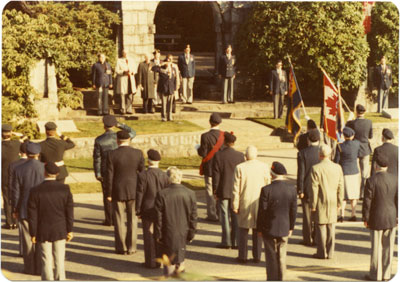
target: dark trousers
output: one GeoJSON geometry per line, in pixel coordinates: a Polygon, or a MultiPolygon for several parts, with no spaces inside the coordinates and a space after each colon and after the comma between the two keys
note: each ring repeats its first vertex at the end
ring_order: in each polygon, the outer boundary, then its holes
{"type": "Polygon", "coordinates": [[[20,219],[20,223],[22,232],[22,245],[23,253],[24,269],[24,273],[33,275],[41,273],[41,265],[40,250],[40,245],[32,243],[30,234],[29,229],[29,224],[27,219],[20,219]]]}
{"type": "Polygon", "coordinates": [[[156,262],[155,260],[157,256],[155,241],[154,234],[154,224],[153,220],[142,218],[143,237],[144,247],[145,265],[148,267],[154,267],[156,266],[156,262]]]}
{"type": "Polygon", "coordinates": [[[287,247],[288,237],[271,237],[263,236],[265,251],[266,260],[267,280],[270,281],[281,281],[285,280],[286,268],[286,261],[287,247]]]}
{"type": "Polygon", "coordinates": [[[285,95],[281,94],[273,94],[273,101],[274,115],[274,119],[280,118],[282,117],[284,104],[284,99],[285,95]]]}
{"type": "Polygon", "coordinates": [[[135,214],[135,200],[120,201],[116,201],[112,201],[113,206],[114,222],[115,248],[117,253],[132,252],[136,252],[137,236],[137,217],[135,214]]]}
{"type": "Polygon", "coordinates": [[[335,225],[333,224],[316,224],[316,234],[317,252],[317,256],[320,258],[333,258],[335,242],[335,225]]]}
{"type": "Polygon", "coordinates": [[[103,201],[105,216],[105,225],[113,225],[113,217],[112,208],[112,204],[111,202],[107,200],[107,196],[106,193],[107,187],[105,187],[105,185],[104,181],[100,182],[102,183],[103,201]]]}
{"type": "Polygon", "coordinates": [[[222,239],[221,244],[225,246],[237,246],[237,237],[238,229],[237,218],[237,214],[234,213],[231,207],[231,199],[222,199],[224,200],[219,200],[218,202],[220,209],[220,219],[222,230],[222,239]]]}
{"type": "Polygon", "coordinates": [[[147,99],[143,99],[143,112],[146,113],[154,113],[153,106],[153,99],[149,99],[151,98],[147,99]]]}
{"type": "Polygon", "coordinates": [[[6,185],[2,183],[2,187],[3,205],[5,215],[6,223],[7,225],[11,225],[16,224],[16,220],[12,217],[12,208],[10,202],[9,194],[9,190],[7,186],[6,185]]]}
{"type": "Polygon", "coordinates": [[[303,241],[305,245],[312,245],[315,239],[315,229],[314,222],[312,222],[311,215],[310,205],[307,199],[302,198],[304,199],[301,199],[302,207],[302,214],[303,218],[302,227],[303,241]]]}
{"type": "MultiPolygon", "coordinates": [[[[239,227],[239,238],[238,243],[239,259],[246,260],[247,260],[248,246],[248,237],[249,229],[239,227]]],[[[262,239],[258,236],[257,231],[256,229],[252,229],[252,254],[254,259],[260,260],[261,256],[262,246],[262,239]]]]}
{"type": "Polygon", "coordinates": [[[108,114],[109,109],[108,100],[108,86],[103,86],[101,87],[96,88],[96,92],[98,96],[98,114],[108,114]]]}

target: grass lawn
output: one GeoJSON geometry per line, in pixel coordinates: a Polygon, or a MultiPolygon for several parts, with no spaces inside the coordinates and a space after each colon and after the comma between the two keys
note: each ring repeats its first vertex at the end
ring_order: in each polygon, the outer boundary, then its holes
{"type": "MultiPolygon", "coordinates": [[[[165,133],[188,132],[194,132],[204,130],[204,128],[185,120],[178,120],[170,122],[162,122],[159,120],[126,120],[122,122],[134,129],[138,135],[154,134],[165,133]]],[[[89,121],[77,121],[75,123],[77,127],[80,132],[65,132],[65,136],[66,135],[72,138],[85,137],[95,137],[100,135],[104,133],[103,125],[101,122],[89,121]]],[[[45,139],[45,134],[41,134],[41,139],[45,139]]]]}
{"type": "MultiPolygon", "coordinates": [[[[248,118],[248,119],[272,128],[276,128],[285,127],[285,122],[286,116],[283,117],[285,118],[279,119],[275,119],[274,120],[272,116],[271,117],[257,118],[248,118]]],[[[365,118],[372,120],[373,123],[395,122],[398,122],[398,119],[389,119],[382,116],[378,113],[365,113],[365,118]]],[[[320,123],[320,113],[316,113],[318,114],[309,114],[309,117],[313,120],[319,125],[320,123]]],[[[307,122],[307,121],[304,117],[304,115],[302,111],[301,114],[301,120],[302,127],[306,128],[307,122]]],[[[346,112],[345,113],[345,118],[347,119],[350,113],[346,112]]]]}
{"type": "MultiPolygon", "coordinates": [[[[198,169],[200,165],[201,161],[201,157],[197,156],[189,157],[173,158],[163,157],[160,163],[160,168],[164,170],[171,166],[175,166],[181,169],[198,169]]],[[[89,172],[93,171],[93,158],[80,158],[78,159],[68,159],[64,160],[65,163],[69,172],[89,172]]],[[[147,157],[146,159],[146,165],[147,163],[147,157]]]]}

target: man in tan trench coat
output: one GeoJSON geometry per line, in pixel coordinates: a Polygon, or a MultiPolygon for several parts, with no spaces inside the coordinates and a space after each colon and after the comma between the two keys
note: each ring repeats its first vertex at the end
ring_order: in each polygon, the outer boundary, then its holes
{"type": "Polygon", "coordinates": [[[128,57],[127,53],[124,49],[122,52],[122,57],[117,60],[116,68],[115,71],[117,75],[116,88],[116,94],[121,95],[121,113],[123,114],[127,113],[132,114],[133,93],[136,93],[136,89],[135,74],[136,66],[133,59],[128,57]]]}
{"type": "Polygon", "coordinates": [[[337,164],[333,163],[330,159],[332,151],[329,145],[324,144],[320,146],[319,153],[320,163],[313,166],[311,172],[312,190],[310,202],[311,202],[311,209],[316,225],[316,233],[317,253],[313,255],[313,257],[323,259],[329,259],[333,257],[335,240],[335,224],[337,221],[337,210],[340,206],[342,202],[344,193],[344,186],[343,173],[341,167],[337,164]]]}

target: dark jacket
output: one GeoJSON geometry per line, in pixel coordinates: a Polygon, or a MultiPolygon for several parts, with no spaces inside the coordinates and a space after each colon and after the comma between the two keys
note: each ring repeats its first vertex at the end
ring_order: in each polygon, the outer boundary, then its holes
{"type": "MultiPolygon", "coordinates": [[[[106,132],[99,136],[95,139],[93,155],[93,165],[96,178],[97,177],[104,177],[106,173],[106,166],[107,156],[110,150],[118,149],[116,132],[112,130],[107,130],[106,132]]],[[[136,136],[136,132],[128,126],[123,124],[118,124],[118,128],[124,130],[128,131],[132,139],[136,136]]]]}
{"type": "Polygon", "coordinates": [[[285,237],[289,235],[289,230],[293,230],[295,222],[297,210],[297,197],[295,188],[293,186],[282,180],[275,180],[269,185],[262,188],[259,200],[259,206],[257,218],[257,231],[262,232],[265,237],[285,237]]]}
{"type": "Polygon", "coordinates": [[[392,68],[388,65],[386,65],[386,69],[382,71],[382,65],[378,65],[375,69],[374,77],[374,81],[375,85],[378,89],[386,90],[390,88],[392,85],[392,68]]]}
{"type": "Polygon", "coordinates": [[[286,73],[282,68],[282,72],[283,76],[285,79],[284,81],[280,81],[280,79],[278,73],[276,69],[275,69],[271,71],[270,83],[269,88],[273,95],[284,95],[288,90],[288,82],[286,73]]]}
{"type": "Polygon", "coordinates": [[[136,191],[138,179],[138,173],[144,170],[144,159],[142,151],[128,146],[121,146],[110,152],[109,151],[107,162],[107,173],[105,179],[107,189],[106,194],[107,197],[112,197],[112,201],[124,201],[136,199],[136,191]]]}
{"type": "MultiPolygon", "coordinates": [[[[8,170],[8,181],[7,185],[8,189],[8,195],[12,195],[12,192],[10,191],[14,190],[15,184],[15,172],[16,168],[25,163],[28,159],[26,158],[21,158],[11,163],[10,164],[8,170]]],[[[9,197],[10,202],[11,204],[11,197],[9,197]]]]}
{"type": "Polygon", "coordinates": [[[243,153],[237,151],[230,147],[227,147],[222,150],[216,153],[213,159],[212,180],[213,189],[213,193],[216,194],[219,199],[231,199],[234,182],[234,172],[237,165],[245,161],[245,158],[243,153]]]}
{"type": "Polygon", "coordinates": [[[142,99],[150,99],[148,98],[154,99],[155,97],[154,88],[157,83],[154,76],[154,71],[153,73],[152,68],[154,65],[153,61],[148,64],[146,62],[142,62],[139,64],[137,76],[138,74],[138,85],[140,84],[143,88],[143,90],[141,90],[141,95],[142,99]]]}
{"type": "Polygon", "coordinates": [[[2,187],[7,187],[8,183],[8,177],[9,165],[13,162],[19,159],[20,145],[21,145],[20,141],[16,140],[5,140],[7,141],[2,141],[2,153],[1,174],[1,183],[2,187]]]}
{"type": "Polygon", "coordinates": [[[101,62],[96,62],[92,67],[92,85],[96,85],[96,88],[103,87],[107,87],[113,84],[112,77],[112,70],[110,65],[107,61],[103,64],[99,63],[101,62]]]}
{"type": "Polygon", "coordinates": [[[154,226],[154,237],[161,242],[161,252],[167,255],[171,258],[173,255],[172,264],[180,263],[184,260],[185,256],[186,243],[194,238],[197,224],[197,209],[195,193],[184,186],[179,184],[171,184],[170,186],[160,191],[157,195],[155,203],[156,219],[154,226]]]}
{"type": "Polygon", "coordinates": [[[32,188],[42,183],[44,179],[44,163],[34,159],[29,159],[23,164],[17,167],[15,171],[15,184],[11,192],[11,203],[14,212],[19,212],[19,219],[27,219],[27,205],[29,194],[32,188]]]}
{"type": "Polygon", "coordinates": [[[356,118],[355,120],[347,121],[346,126],[351,128],[355,131],[355,135],[354,139],[360,141],[360,148],[358,157],[363,157],[371,154],[372,151],[370,146],[369,139],[373,138],[373,136],[372,121],[367,119],[361,118],[356,118]]]}
{"type": "Polygon", "coordinates": [[[310,146],[298,152],[298,162],[297,185],[297,190],[298,194],[304,193],[304,199],[309,199],[312,192],[311,189],[311,172],[312,166],[319,163],[319,146],[310,146]]]}
{"type": "Polygon", "coordinates": [[[136,214],[141,216],[149,220],[156,220],[154,205],[157,193],[169,185],[169,180],[167,174],[160,169],[150,167],[144,171],[139,174],[136,198],[136,214]]]}
{"type": "Polygon", "coordinates": [[[336,151],[334,162],[339,163],[342,168],[343,172],[343,175],[352,175],[357,174],[359,173],[358,164],[358,158],[360,147],[360,143],[359,141],[354,139],[355,140],[348,140],[342,143],[337,145],[337,153],[336,151]]]}
{"type": "Polygon", "coordinates": [[[218,74],[225,78],[230,78],[234,76],[236,72],[236,60],[234,55],[231,55],[231,57],[229,60],[226,54],[225,54],[221,56],[219,60],[219,67],[218,74]]]}
{"type": "Polygon", "coordinates": [[[385,155],[388,159],[389,163],[387,171],[389,173],[391,173],[397,176],[398,174],[398,146],[397,146],[393,144],[384,142],[381,146],[376,147],[373,154],[371,168],[371,175],[375,174],[374,167],[377,156],[381,154],[385,155]]]}
{"type": "Polygon", "coordinates": [[[178,67],[181,74],[182,78],[190,78],[195,76],[195,63],[194,56],[191,54],[189,54],[189,63],[186,62],[186,53],[179,55],[178,60],[178,67]]]}
{"type": "Polygon", "coordinates": [[[166,70],[167,69],[164,69],[160,66],[153,66],[152,69],[155,72],[159,73],[159,77],[157,87],[157,92],[167,95],[172,95],[176,89],[176,75],[177,75],[174,68],[171,68],[172,72],[170,78],[169,76],[166,70]]]}
{"type": "MultiPolygon", "coordinates": [[[[56,138],[52,137],[48,137],[47,139],[39,143],[41,146],[40,160],[44,163],[51,162],[58,162],[63,161],[64,153],[67,150],[74,148],[75,146],[74,142],[69,139],[63,140],[56,138]]],[[[60,172],[56,179],[65,179],[68,175],[68,173],[65,165],[61,165],[63,166],[59,166],[60,172]]]]}
{"type": "Polygon", "coordinates": [[[368,223],[369,229],[376,230],[383,230],[395,227],[397,224],[396,217],[397,219],[398,197],[398,181],[397,176],[386,172],[379,172],[368,178],[366,184],[362,211],[363,221],[368,223]]]}
{"type": "Polygon", "coordinates": [[[46,241],[53,242],[59,240],[66,239],[67,233],[72,232],[74,216],[73,213],[73,198],[69,186],[53,180],[47,180],[35,187],[31,190],[28,202],[28,212],[29,230],[31,237],[36,236],[37,242],[42,242],[46,241]]]}
{"type": "MultiPolygon", "coordinates": [[[[201,135],[201,142],[200,146],[197,151],[198,151],[198,155],[202,157],[204,159],[207,155],[212,149],[217,142],[218,139],[220,134],[220,130],[218,129],[211,129],[211,130],[201,135]]],[[[212,159],[205,163],[203,167],[205,177],[206,176],[212,176],[212,165],[215,154],[212,159]]],[[[220,149],[221,151],[224,147],[224,146],[223,144],[220,149]]]]}
{"type": "Polygon", "coordinates": [[[299,151],[300,151],[308,147],[309,146],[308,143],[308,132],[307,132],[305,133],[304,133],[300,135],[299,136],[298,141],[296,146],[298,150],[299,151]]]}

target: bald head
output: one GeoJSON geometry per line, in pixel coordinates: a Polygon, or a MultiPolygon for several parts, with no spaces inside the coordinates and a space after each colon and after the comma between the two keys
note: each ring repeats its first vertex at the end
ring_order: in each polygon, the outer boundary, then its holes
{"type": "Polygon", "coordinates": [[[319,154],[320,158],[324,158],[322,159],[329,158],[331,156],[332,152],[332,151],[331,147],[325,144],[322,144],[319,148],[319,154]]]}
{"type": "Polygon", "coordinates": [[[247,147],[246,152],[246,156],[247,160],[252,160],[257,158],[258,151],[256,147],[252,145],[251,145],[247,147]]]}

